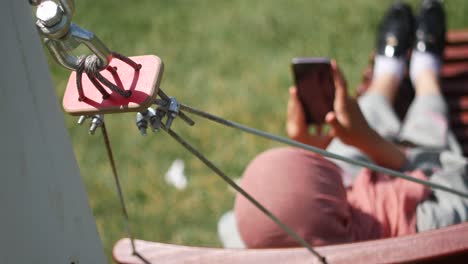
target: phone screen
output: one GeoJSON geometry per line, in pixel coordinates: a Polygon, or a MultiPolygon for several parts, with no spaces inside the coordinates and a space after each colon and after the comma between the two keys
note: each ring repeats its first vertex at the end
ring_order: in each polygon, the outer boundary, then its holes
{"type": "Polygon", "coordinates": [[[307,124],[319,124],[324,123],[326,114],[333,110],[333,104],[335,93],[334,83],[330,60],[326,58],[294,58],[292,61],[292,68],[299,99],[301,101],[305,114],[307,124]]]}

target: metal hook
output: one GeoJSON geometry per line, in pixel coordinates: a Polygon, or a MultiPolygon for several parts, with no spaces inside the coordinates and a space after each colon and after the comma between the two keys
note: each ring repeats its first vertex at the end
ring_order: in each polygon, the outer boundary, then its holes
{"type": "Polygon", "coordinates": [[[82,44],[86,45],[102,62],[101,68],[103,69],[108,66],[112,58],[112,53],[104,43],[92,32],[82,28],[71,22],[71,18],[74,12],[74,0],[60,0],[60,5],[53,1],[49,0],[45,1],[32,0],[35,4],[39,3],[36,12],[37,19],[36,24],[39,30],[45,38],[45,43],[47,47],[57,61],[59,63],[66,68],[75,71],[79,68],[79,58],[69,53],[82,44]]]}

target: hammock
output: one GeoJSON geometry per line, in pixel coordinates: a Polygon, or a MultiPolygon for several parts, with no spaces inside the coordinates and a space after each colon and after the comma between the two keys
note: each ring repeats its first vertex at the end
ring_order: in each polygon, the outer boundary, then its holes
{"type": "MultiPolygon", "coordinates": [[[[326,257],[327,263],[466,263],[468,258],[468,222],[432,231],[394,238],[376,240],[315,248],[321,255],[326,257]]],[[[311,255],[307,249],[299,248],[248,250],[220,249],[182,246],[137,240],[135,240],[136,249],[138,256],[132,254],[132,247],[129,239],[125,238],[118,241],[113,249],[114,262],[124,264],[151,263],[267,263],[319,263],[318,259],[311,255]]],[[[441,80],[442,91],[449,105],[451,115],[450,124],[461,147],[460,152],[468,157],[468,30],[448,31],[441,80]]],[[[396,109],[402,119],[414,95],[413,89],[409,87],[402,87],[396,101],[396,109]]],[[[371,56],[370,64],[363,73],[362,83],[358,88],[358,94],[362,94],[369,86],[372,75],[373,56],[371,56]]],[[[402,85],[407,86],[412,85],[406,80],[402,85]]]]}

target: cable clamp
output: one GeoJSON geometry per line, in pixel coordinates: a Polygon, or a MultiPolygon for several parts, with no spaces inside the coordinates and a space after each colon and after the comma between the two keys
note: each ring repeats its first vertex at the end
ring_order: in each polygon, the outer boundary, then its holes
{"type": "Polygon", "coordinates": [[[97,115],[87,116],[84,115],[80,116],[77,122],[80,126],[81,125],[87,120],[85,119],[91,119],[91,123],[89,129],[89,133],[90,135],[94,135],[97,128],[102,127],[104,123],[104,115],[100,114],[97,115]]]}

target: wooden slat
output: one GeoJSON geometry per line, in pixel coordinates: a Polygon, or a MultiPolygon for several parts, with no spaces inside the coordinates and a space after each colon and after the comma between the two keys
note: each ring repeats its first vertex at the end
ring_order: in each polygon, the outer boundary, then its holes
{"type": "Polygon", "coordinates": [[[459,62],[454,62],[446,64],[444,64],[441,71],[441,75],[443,78],[447,78],[454,77],[462,75],[467,75],[468,73],[468,61],[461,61],[459,62]]]}
{"type": "Polygon", "coordinates": [[[464,61],[468,61],[468,45],[463,45],[461,46],[447,46],[444,52],[444,59],[445,63],[452,62],[464,61]]]}
{"type": "MultiPolygon", "coordinates": [[[[465,263],[468,258],[468,222],[441,229],[402,237],[331,246],[319,247],[315,248],[326,258],[327,263],[458,263],[465,263]]],[[[258,264],[267,263],[271,264],[280,263],[319,263],[315,257],[305,249],[301,248],[279,249],[247,250],[221,249],[181,246],[137,240],[136,244],[137,252],[149,263],[167,264],[174,263],[223,263],[227,264],[234,263],[258,264]]],[[[144,264],[145,262],[132,254],[129,239],[123,239],[117,242],[113,250],[113,256],[116,263],[129,264],[144,264]]]]}
{"type": "Polygon", "coordinates": [[[460,30],[451,30],[448,32],[447,33],[447,44],[452,45],[468,45],[468,32],[466,29],[462,29],[460,30]]]}
{"type": "Polygon", "coordinates": [[[462,145],[463,155],[468,155],[468,71],[468,30],[460,30],[456,31],[452,30],[447,33],[447,44],[444,55],[445,63],[442,70],[442,81],[441,86],[450,108],[451,114],[450,120],[451,122],[450,126],[453,129],[458,141],[462,145]]]}

